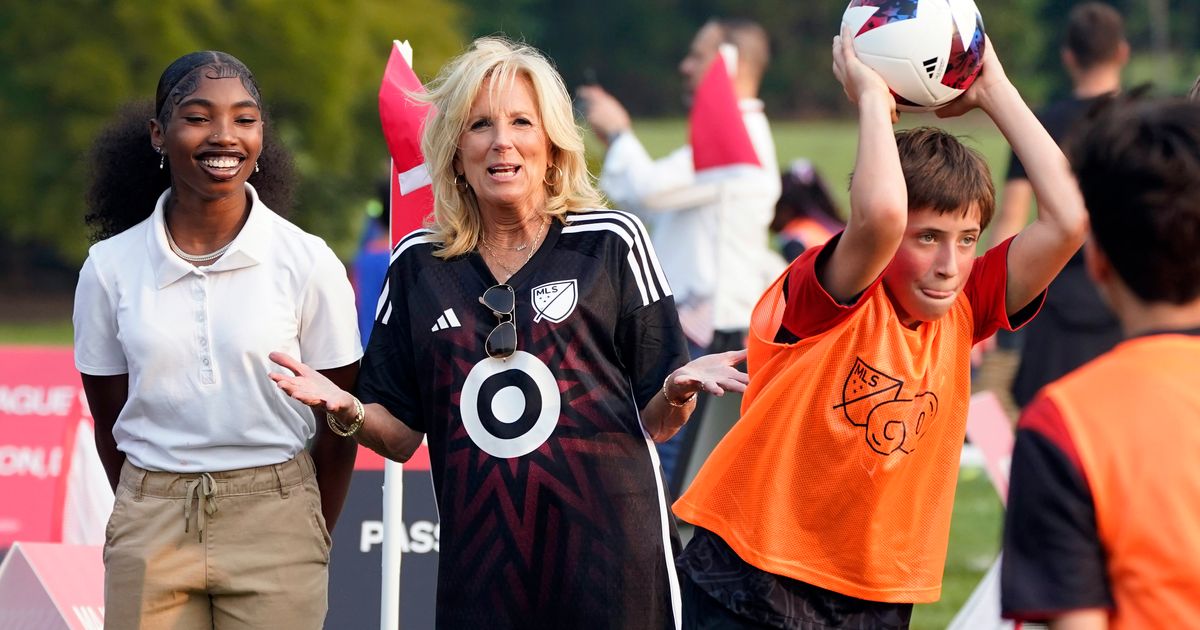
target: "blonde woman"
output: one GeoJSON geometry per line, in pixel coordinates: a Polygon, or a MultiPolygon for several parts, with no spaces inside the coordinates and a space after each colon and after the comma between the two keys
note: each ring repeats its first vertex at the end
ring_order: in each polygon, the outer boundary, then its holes
{"type": "Polygon", "coordinates": [[[438,111],[426,126],[422,145],[433,182],[436,215],[431,227],[405,236],[395,250],[355,398],[287,355],[272,357],[297,376],[272,375],[282,389],[302,402],[328,411],[331,426],[390,458],[404,462],[427,436],[441,521],[437,622],[440,628],[661,628],[679,625],[679,594],[673,559],[678,542],[652,440],[667,440],[689,418],[697,392],[743,391],[747,377],[731,367],[743,353],[708,356],[686,365],[686,347],[671,294],[642,224],[630,214],[604,209],[585,166],[583,144],[562,79],[539,51],[501,39],[484,38],[449,64],[429,87],[428,99],[438,111]]]}

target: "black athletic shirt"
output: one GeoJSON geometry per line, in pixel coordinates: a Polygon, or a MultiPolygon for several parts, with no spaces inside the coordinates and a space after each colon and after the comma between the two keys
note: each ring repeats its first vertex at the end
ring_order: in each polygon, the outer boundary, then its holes
{"type": "MultiPolygon", "coordinates": [[[[1076,252],[1048,287],[1046,299],[1040,314],[1025,327],[1022,357],[1011,387],[1013,396],[1019,407],[1027,405],[1041,387],[1057,379],[1115,346],[1122,338],[1119,322],[1100,296],[1087,274],[1081,250],[1076,252]]],[[[1073,128],[1099,102],[1109,95],[1081,99],[1071,98],[1053,103],[1039,113],[1039,119],[1053,139],[1061,145],[1070,141],[1073,128]]],[[[1027,179],[1026,169],[1014,153],[1010,158],[1007,180],[1027,179]]]]}
{"type": "Polygon", "coordinates": [[[518,353],[504,360],[487,358],[483,343],[499,320],[478,298],[497,282],[476,252],[447,261],[432,256],[437,245],[428,230],[410,233],[395,248],[357,388],[363,402],[380,403],[414,430],[427,434],[441,523],[437,607],[438,628],[674,628],[679,589],[673,561],[679,540],[667,505],[655,449],[642,427],[639,412],[659,390],[667,373],[686,362],[686,346],[670,291],[641,222],[625,212],[600,210],[566,215],[565,222],[553,221],[539,250],[507,283],[515,289],[518,353]]]}

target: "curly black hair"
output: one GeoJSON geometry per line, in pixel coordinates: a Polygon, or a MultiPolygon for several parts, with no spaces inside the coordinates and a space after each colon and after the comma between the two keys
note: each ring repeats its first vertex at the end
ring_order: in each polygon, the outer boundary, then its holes
{"type": "MultiPolygon", "coordinates": [[[[192,79],[202,67],[212,68],[223,76],[232,69],[244,83],[253,86],[247,90],[258,100],[258,90],[245,66],[229,55],[210,52],[187,54],[168,67],[159,83],[157,105],[147,100],[131,102],[118,111],[112,122],[99,133],[90,153],[91,176],[86,198],[87,210],[83,221],[92,229],[91,240],[95,242],[114,236],[139,223],[152,214],[158,197],[171,185],[169,164],[160,169],[160,156],[151,149],[149,121],[165,113],[168,118],[176,102],[196,87],[192,79]]],[[[276,213],[286,216],[291,212],[296,184],[296,171],[290,154],[270,133],[271,125],[265,125],[262,151],[258,161],[259,170],[251,175],[248,181],[254,186],[261,200],[276,213]]]]}

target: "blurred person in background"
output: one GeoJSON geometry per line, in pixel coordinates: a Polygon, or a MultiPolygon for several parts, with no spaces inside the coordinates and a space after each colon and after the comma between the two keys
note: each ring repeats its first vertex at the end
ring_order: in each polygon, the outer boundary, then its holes
{"type": "Polygon", "coordinates": [[[105,623],[107,628],[321,628],[327,609],[330,532],[345,501],[357,444],[334,435],[311,411],[279,392],[267,378],[270,352],[283,351],[303,358],[334,382],[352,385],[362,351],[354,323],[353,295],[343,266],[323,240],[301,231],[271,209],[289,210],[293,180],[290,157],[264,134],[268,117],[252,74],[242,62],[224,52],[202,51],[179,57],[161,73],[153,108],[132,107],[96,141],[87,220],[97,240],[81,270],[74,304],[75,360],[95,420],[97,448],[116,495],[105,543],[105,623]]]}
{"type": "MultiPolygon", "coordinates": [[[[1078,252],[1052,283],[1041,315],[1017,335],[1000,334],[998,341],[1004,346],[1020,346],[1021,356],[1011,388],[1013,399],[1018,407],[1026,406],[1041,387],[1113,347],[1121,338],[1120,325],[1087,276],[1082,252],[1078,252]]],[[[1115,9],[1105,3],[1087,2],[1076,6],[1070,11],[1060,56],[1073,84],[1072,97],[1051,104],[1039,113],[1039,118],[1053,138],[1061,144],[1071,136],[1074,128],[1092,107],[1121,90],[1121,71],[1129,60],[1130,50],[1124,34],[1123,18],[1115,9]]],[[[1022,163],[1013,153],[995,225],[991,231],[991,242],[994,246],[1017,233],[1027,223],[1032,201],[1032,188],[1022,163]]]]}
{"type": "Polygon", "coordinates": [[[1048,622],[1052,629],[1188,628],[1200,615],[1200,469],[1194,460],[1200,449],[1200,272],[1200,106],[1193,102],[1174,100],[1118,102],[1083,129],[1072,149],[1072,162],[1090,217],[1090,237],[1084,248],[1086,270],[1121,323],[1124,339],[1115,348],[1043,388],[1021,416],[1012,460],[1001,575],[1003,614],[1010,619],[1048,622]]]}
{"type": "Polygon", "coordinates": [[[296,375],[271,375],[294,398],[330,414],[329,421],[385,457],[405,462],[426,437],[441,524],[436,614],[438,628],[670,628],[678,625],[680,596],[674,562],[679,543],[652,443],[671,437],[691,415],[698,392],[743,391],[746,377],[731,366],[745,356],[741,351],[706,356],[690,362],[671,293],[641,223],[631,214],[603,209],[586,169],[584,146],[563,81],[540,51],[499,38],[481,38],[443,69],[422,97],[435,105],[423,131],[422,149],[433,182],[434,224],[402,237],[394,253],[355,395],[283,353],[271,357],[296,375]]]}
{"type": "Polygon", "coordinates": [[[386,177],[375,185],[377,196],[369,201],[365,212],[364,225],[358,249],[351,263],[350,275],[355,294],[359,333],[364,345],[368,344],[375,317],[378,297],[385,280],[391,251],[390,230],[390,183],[386,177]]]}
{"type": "Polygon", "coordinates": [[[845,223],[823,179],[810,160],[802,158],[793,161],[781,177],[781,193],[770,228],[778,236],[781,253],[789,263],[809,248],[822,245],[845,227],[845,223]]]}
{"type": "MultiPolygon", "coordinates": [[[[599,186],[617,206],[634,212],[649,225],[654,246],[675,295],[691,357],[744,348],[750,313],[759,295],[785,267],[777,254],[770,249],[768,229],[781,188],[774,142],[758,91],[771,54],[767,32],[757,23],[744,19],[710,19],[699,29],[678,68],[683,78],[684,100],[690,107],[694,93],[724,43],[738,50],[733,87],[759,166],[741,165],[715,177],[697,178],[691,146],[683,146],[662,159],[652,160],[632,129],[630,116],[618,100],[599,86],[584,86],[578,89],[588,123],[607,148],[599,186]]],[[[685,443],[694,439],[694,425],[660,448],[663,467],[677,494],[687,465],[685,443]]]]}

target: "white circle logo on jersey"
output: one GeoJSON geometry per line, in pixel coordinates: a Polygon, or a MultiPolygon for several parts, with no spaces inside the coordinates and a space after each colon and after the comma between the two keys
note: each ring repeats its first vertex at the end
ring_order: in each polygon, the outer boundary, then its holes
{"type": "Polygon", "coordinates": [[[506,359],[486,358],[475,365],[465,379],[460,402],[460,410],[464,427],[472,441],[481,449],[494,457],[505,458],[520,457],[537,449],[549,438],[558,422],[561,404],[557,381],[548,367],[533,355],[521,350],[506,359]]]}

